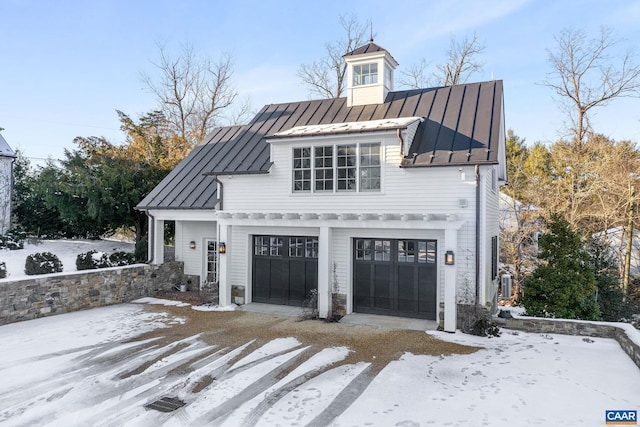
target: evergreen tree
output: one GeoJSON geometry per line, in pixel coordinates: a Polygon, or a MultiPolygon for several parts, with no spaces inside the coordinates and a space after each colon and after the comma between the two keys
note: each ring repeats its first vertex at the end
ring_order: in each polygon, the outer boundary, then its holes
{"type": "Polygon", "coordinates": [[[46,200],[47,193],[51,191],[51,182],[46,174],[41,174],[42,169],[34,170],[29,161],[20,150],[17,150],[14,165],[14,184],[12,198],[12,219],[13,225],[32,235],[39,237],[45,236],[50,237],[58,237],[62,236],[69,237],[73,235],[69,222],[61,218],[59,211],[56,207],[47,205],[46,200]]]}
{"type": "Polygon", "coordinates": [[[603,238],[594,237],[588,241],[587,249],[589,253],[589,262],[594,273],[598,290],[597,298],[602,320],[607,321],[621,321],[630,318],[634,310],[632,303],[625,301],[623,292],[620,286],[620,279],[618,271],[618,264],[615,255],[610,247],[603,238]]]}
{"type": "Polygon", "coordinates": [[[539,240],[540,252],[539,258],[541,262],[531,277],[526,280],[524,295],[522,302],[527,314],[532,316],[595,320],[601,316],[595,299],[596,289],[596,281],[589,262],[589,255],[584,249],[579,235],[573,231],[565,218],[558,214],[552,214],[547,224],[548,230],[539,240]]]}

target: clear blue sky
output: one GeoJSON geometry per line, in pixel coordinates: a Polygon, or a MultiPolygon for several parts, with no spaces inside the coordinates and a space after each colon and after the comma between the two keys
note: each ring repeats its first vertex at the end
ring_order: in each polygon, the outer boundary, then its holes
{"type": "MultiPolygon", "coordinates": [[[[550,70],[546,50],[555,46],[553,35],[565,28],[583,29],[595,37],[601,25],[610,26],[622,41],[620,48],[640,47],[640,1],[604,0],[508,0],[478,1],[467,0],[391,1],[387,0],[306,2],[302,1],[80,0],[0,0],[0,126],[8,143],[33,158],[62,158],[64,148],[72,149],[75,136],[103,136],[115,144],[124,141],[115,110],[119,109],[134,117],[156,108],[156,101],[141,81],[140,72],[155,73],[152,63],[158,56],[157,42],[165,42],[169,52],[177,52],[188,42],[202,55],[217,58],[225,51],[234,55],[234,83],[241,97],[248,97],[256,111],[265,104],[308,99],[308,92],[295,74],[301,64],[311,62],[324,54],[324,43],[342,37],[338,16],[356,14],[361,21],[372,20],[376,43],[389,50],[400,65],[396,73],[424,58],[434,65],[443,60],[451,35],[459,39],[475,34],[487,48],[481,58],[485,65],[482,71],[473,76],[473,82],[494,79],[505,80],[506,125],[529,142],[557,140],[565,126],[564,118],[549,89],[540,84],[550,70]]],[[[596,112],[593,128],[615,139],[640,142],[640,98],[619,100],[596,112]]]]}

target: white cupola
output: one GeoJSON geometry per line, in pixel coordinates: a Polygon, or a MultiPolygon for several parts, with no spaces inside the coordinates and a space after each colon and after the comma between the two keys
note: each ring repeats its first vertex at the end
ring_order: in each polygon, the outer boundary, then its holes
{"type": "Polygon", "coordinates": [[[393,73],[398,64],[388,51],[381,47],[373,43],[373,39],[370,39],[368,44],[358,48],[353,51],[348,53],[343,56],[347,65],[347,107],[362,105],[373,104],[380,104],[384,102],[388,92],[393,91],[393,73]]]}

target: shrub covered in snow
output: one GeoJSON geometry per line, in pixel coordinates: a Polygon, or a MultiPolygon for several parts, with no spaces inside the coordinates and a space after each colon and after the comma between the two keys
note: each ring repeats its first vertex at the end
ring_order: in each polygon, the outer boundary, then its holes
{"type": "Polygon", "coordinates": [[[26,233],[16,230],[12,230],[4,235],[0,235],[0,249],[18,250],[24,248],[24,241],[26,237],[26,233]]]}
{"type": "Polygon", "coordinates": [[[110,266],[107,254],[103,252],[95,250],[91,250],[85,253],[78,254],[76,258],[76,267],[78,271],[82,270],[103,268],[110,267],[110,266]]]}
{"type": "Polygon", "coordinates": [[[94,250],[79,254],[76,259],[76,267],[78,271],[83,270],[104,268],[128,265],[135,263],[135,257],[133,253],[121,252],[115,252],[108,256],[106,253],[94,250]]]}
{"type": "Polygon", "coordinates": [[[56,255],[49,252],[45,252],[41,253],[37,253],[27,256],[25,266],[25,273],[28,275],[35,275],[61,272],[63,266],[61,261],[56,255]]]}
{"type": "Polygon", "coordinates": [[[7,270],[5,262],[0,262],[0,279],[2,278],[6,278],[7,276],[7,270]]]}
{"type": "Polygon", "coordinates": [[[111,266],[121,266],[130,265],[136,263],[135,255],[132,253],[121,251],[112,253],[109,257],[109,262],[111,266]]]}

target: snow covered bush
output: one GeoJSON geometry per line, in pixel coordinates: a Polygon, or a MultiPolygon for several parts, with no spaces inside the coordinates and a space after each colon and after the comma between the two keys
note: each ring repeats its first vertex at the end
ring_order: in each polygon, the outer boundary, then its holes
{"type": "Polygon", "coordinates": [[[106,253],[100,251],[94,250],[87,251],[89,252],[79,254],[76,258],[76,267],[78,271],[82,270],[103,268],[110,267],[109,259],[106,253]]]}
{"type": "Polygon", "coordinates": [[[2,278],[6,278],[7,276],[7,270],[5,262],[0,262],[0,279],[2,278]]]}
{"type": "Polygon", "coordinates": [[[24,248],[24,241],[26,237],[26,233],[16,230],[12,230],[4,235],[0,235],[0,249],[18,250],[24,248]]]}
{"type": "Polygon", "coordinates": [[[135,257],[133,253],[121,252],[115,252],[108,256],[106,253],[94,250],[79,254],[76,259],[76,267],[78,271],[83,270],[104,268],[128,265],[135,263],[135,257]]]}
{"type": "Polygon", "coordinates": [[[62,272],[62,263],[56,255],[49,252],[44,252],[42,253],[37,253],[27,256],[25,266],[25,273],[28,275],[35,275],[62,272]]]}
{"type": "Polygon", "coordinates": [[[109,262],[111,266],[122,266],[134,264],[136,261],[134,253],[130,253],[122,251],[112,253],[109,257],[109,262]]]}

